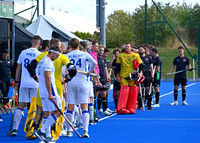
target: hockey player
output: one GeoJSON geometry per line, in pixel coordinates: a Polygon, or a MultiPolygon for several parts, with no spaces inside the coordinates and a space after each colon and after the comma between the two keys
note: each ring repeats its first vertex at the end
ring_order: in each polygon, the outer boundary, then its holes
{"type": "MultiPolygon", "coordinates": [[[[73,121],[73,113],[74,105],[76,104],[80,104],[81,106],[82,111],[83,129],[83,137],[89,137],[88,130],[89,118],[88,107],[89,99],[88,95],[89,89],[89,85],[87,80],[87,76],[85,74],[77,73],[77,74],[72,80],[68,82],[67,91],[67,102],[68,104],[67,113],[66,115],[70,122],[73,121]]],[[[72,51],[66,55],[70,60],[73,65],[78,69],[76,70],[85,71],[86,71],[86,65],[87,61],[89,62],[90,68],[87,73],[88,76],[95,68],[97,63],[96,62],[89,54],[85,52],[79,51],[79,40],[75,38],[73,38],[69,41],[69,45],[72,47],[72,51]]],[[[67,125],[67,137],[71,137],[72,136],[71,129],[69,125],[67,125]]]]}
{"type": "Polygon", "coordinates": [[[42,99],[42,102],[43,110],[47,116],[45,117],[47,118],[43,118],[42,125],[41,129],[36,132],[36,135],[43,141],[47,142],[52,141],[52,139],[49,134],[50,134],[50,128],[52,124],[56,122],[57,119],[61,114],[52,102],[52,101],[56,103],[59,108],[62,109],[62,103],[61,99],[58,94],[56,89],[54,71],[55,73],[55,69],[52,61],[53,61],[59,57],[60,51],[59,47],[55,46],[51,46],[49,50],[48,55],[43,58],[40,62],[38,66],[38,71],[39,85],[40,89],[39,90],[39,94],[42,99]],[[48,112],[52,115],[49,116],[47,114],[48,112]]]}
{"type": "Polygon", "coordinates": [[[38,52],[38,47],[40,46],[41,42],[41,37],[36,35],[36,36],[33,37],[31,41],[32,45],[32,47],[25,50],[23,50],[19,56],[17,63],[18,63],[16,71],[15,84],[15,86],[19,87],[19,81],[21,81],[20,85],[19,94],[19,105],[16,111],[15,112],[13,128],[13,130],[10,136],[15,136],[17,135],[17,131],[22,117],[22,112],[25,107],[25,104],[31,102],[32,97],[36,97],[38,88],[38,83],[32,78],[28,72],[27,67],[28,64],[40,54],[39,50],[38,52]],[[21,80],[20,77],[20,73],[21,75],[21,80]]]}
{"type": "Polygon", "coordinates": [[[130,76],[129,75],[129,74],[137,70],[140,65],[138,76],[135,74],[136,77],[134,78],[141,78],[142,76],[142,61],[138,54],[136,53],[131,52],[132,47],[131,43],[127,43],[125,49],[126,51],[120,54],[119,55],[116,62],[117,72],[117,81],[120,82],[121,87],[120,91],[120,95],[118,101],[118,103],[117,114],[121,114],[130,113],[132,114],[136,112],[137,102],[138,91],[138,87],[136,86],[135,81],[134,81],[130,79],[125,79],[130,76]],[[136,64],[137,63],[139,64],[136,64]]]}
{"type": "MultiPolygon", "coordinates": [[[[154,77],[153,63],[152,58],[148,55],[146,55],[146,48],[145,50],[144,46],[140,46],[139,49],[139,53],[142,60],[145,66],[144,66],[143,70],[143,74],[145,77],[145,79],[143,83],[145,88],[145,96],[147,100],[147,105],[149,110],[153,110],[153,108],[151,106],[152,96],[152,92],[150,92],[151,84],[152,86],[152,81],[154,77]]],[[[142,105],[138,105],[139,108],[142,105]]]]}

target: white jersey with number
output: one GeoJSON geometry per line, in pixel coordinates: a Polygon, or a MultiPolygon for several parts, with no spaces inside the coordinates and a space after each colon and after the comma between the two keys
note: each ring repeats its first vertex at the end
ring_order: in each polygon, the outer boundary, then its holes
{"type": "MultiPolygon", "coordinates": [[[[67,103],[70,104],[84,104],[89,103],[89,95],[88,97],[89,89],[89,83],[86,75],[81,73],[77,73],[77,74],[72,80],[68,82],[67,91],[67,103]]],[[[74,50],[67,54],[66,55],[70,61],[76,68],[78,70],[91,73],[94,69],[97,63],[96,62],[92,57],[90,54],[78,50],[74,50]],[[87,62],[89,62],[90,66],[89,70],[87,70],[87,62]]]]}
{"type": "Polygon", "coordinates": [[[54,74],[55,70],[53,63],[49,57],[47,56],[45,56],[40,62],[37,67],[38,74],[39,84],[39,94],[41,98],[48,97],[49,94],[48,93],[46,86],[45,80],[45,76],[44,72],[46,71],[50,71],[51,73],[51,87],[53,96],[57,96],[58,94],[56,88],[55,82],[55,78],[54,74]]]}
{"type": "MultiPolygon", "coordinates": [[[[86,52],[83,52],[78,50],[74,50],[65,55],[69,58],[70,62],[77,68],[75,69],[86,72],[91,72],[95,69],[93,69],[96,65],[97,63],[96,62],[91,55],[86,52]],[[87,68],[88,64],[87,66],[88,62],[87,64],[88,61],[90,65],[90,69],[88,70],[87,68]]],[[[86,75],[81,73],[77,73],[77,74],[72,80],[72,81],[83,80],[87,80],[87,76],[86,75]]]]}
{"type": "Polygon", "coordinates": [[[39,52],[36,48],[30,47],[32,48],[29,48],[25,50],[23,50],[19,56],[17,63],[20,64],[21,64],[22,69],[21,76],[21,80],[20,87],[31,88],[38,88],[38,84],[30,75],[26,67],[27,67],[28,64],[38,56],[41,52],[39,52]]]}

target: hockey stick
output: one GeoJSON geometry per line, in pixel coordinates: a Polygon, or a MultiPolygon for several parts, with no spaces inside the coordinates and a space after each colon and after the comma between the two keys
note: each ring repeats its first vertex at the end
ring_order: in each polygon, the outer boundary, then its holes
{"type": "MultiPolygon", "coordinates": [[[[88,73],[83,71],[77,70],[77,71],[77,72],[82,73],[86,75],[88,73]]],[[[99,75],[94,73],[90,73],[91,76],[95,76],[99,77],[99,75]]]]}
{"type": "Polygon", "coordinates": [[[11,120],[9,132],[7,132],[7,136],[9,136],[11,134],[13,121],[14,119],[14,114],[15,106],[16,94],[16,90],[17,90],[15,86],[14,91],[14,96],[13,107],[11,108],[13,108],[11,120]]]}
{"type": "Polygon", "coordinates": [[[167,76],[175,74],[180,73],[187,71],[194,70],[198,70],[196,68],[192,68],[192,69],[181,70],[176,72],[170,73],[165,76],[167,76]]]}
{"type": "Polygon", "coordinates": [[[139,83],[139,89],[141,97],[142,105],[143,110],[145,111],[144,103],[142,95],[143,95],[142,92],[142,90],[141,83],[139,83]]]}
{"type": "Polygon", "coordinates": [[[52,101],[55,106],[64,118],[66,121],[74,131],[78,136],[78,137],[82,138],[82,137],[76,130],[71,123],[65,116],[62,112],[54,101],[52,101]]]}

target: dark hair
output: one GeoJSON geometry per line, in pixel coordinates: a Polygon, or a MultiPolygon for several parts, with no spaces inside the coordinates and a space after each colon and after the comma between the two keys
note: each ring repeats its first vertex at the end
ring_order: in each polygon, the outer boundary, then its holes
{"type": "Polygon", "coordinates": [[[158,50],[155,46],[153,49],[152,47],[152,52],[155,52],[157,55],[158,51],[158,50]]]}
{"type": "Polygon", "coordinates": [[[86,48],[88,45],[89,44],[85,41],[81,41],[80,43],[83,48],[86,49],[86,48]]]}
{"type": "Polygon", "coordinates": [[[80,44],[78,39],[77,38],[73,38],[69,41],[69,45],[73,48],[71,49],[76,49],[79,45],[80,44]]]}
{"type": "Polygon", "coordinates": [[[180,47],[179,45],[178,50],[180,49],[184,49],[183,50],[185,49],[181,46],[180,47]]]}
{"type": "Polygon", "coordinates": [[[118,48],[114,48],[113,50],[113,54],[115,54],[117,52],[121,53],[119,52],[122,51],[118,48]]]}
{"type": "Polygon", "coordinates": [[[49,48],[50,46],[50,41],[48,40],[43,40],[42,45],[42,46],[41,50],[45,50],[46,46],[49,48]]]}
{"type": "Polygon", "coordinates": [[[111,51],[107,48],[105,48],[104,51],[104,53],[109,52],[111,51]]]}
{"type": "Polygon", "coordinates": [[[142,47],[146,52],[146,48],[142,45],[138,47],[138,49],[142,47]]]}
{"type": "Polygon", "coordinates": [[[92,43],[93,46],[95,44],[99,42],[97,40],[93,40],[92,43]]]}
{"type": "Polygon", "coordinates": [[[52,38],[50,41],[50,46],[54,45],[59,46],[57,45],[60,41],[60,40],[56,38],[52,38]]]}
{"type": "Polygon", "coordinates": [[[132,48],[132,43],[131,42],[127,42],[126,45],[129,44],[131,45],[132,48]]]}
{"type": "MultiPolygon", "coordinates": [[[[56,51],[61,52],[60,48],[55,45],[52,45],[49,50],[52,50],[56,51]]],[[[48,52],[51,53],[50,51],[48,52]]]]}

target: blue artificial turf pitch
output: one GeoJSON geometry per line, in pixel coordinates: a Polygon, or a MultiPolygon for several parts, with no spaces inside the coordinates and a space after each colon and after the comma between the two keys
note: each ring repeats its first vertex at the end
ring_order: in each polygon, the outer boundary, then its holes
{"type": "MultiPolygon", "coordinates": [[[[160,103],[161,108],[155,108],[152,111],[148,110],[137,110],[136,114],[122,115],[114,115],[110,117],[101,116],[101,120],[95,125],[89,127],[89,132],[90,138],[86,139],[82,139],[77,137],[75,133],[72,138],[63,137],[65,136],[60,137],[57,143],[63,143],[67,142],[78,143],[118,143],[138,143],[136,142],[145,143],[199,143],[200,141],[200,101],[200,93],[198,92],[200,85],[199,81],[195,83],[191,82],[188,82],[188,86],[186,89],[187,95],[186,100],[190,106],[182,106],[182,92],[180,89],[178,98],[179,104],[178,106],[170,106],[169,103],[173,101],[173,82],[162,82],[160,90],[161,94],[160,103]]],[[[2,115],[3,118],[3,122],[0,122],[0,142],[5,143],[10,142],[17,143],[27,142],[32,143],[40,142],[39,138],[33,141],[34,140],[28,140],[25,138],[25,134],[23,130],[27,114],[23,115],[19,128],[17,137],[9,137],[6,135],[9,129],[11,117],[11,113],[7,115],[2,115]]],[[[108,105],[110,109],[114,110],[114,105],[112,97],[112,89],[109,92],[109,101],[108,105]]],[[[78,133],[82,134],[82,129],[78,129],[78,133]]],[[[26,109],[24,112],[26,113],[26,109]]]]}

